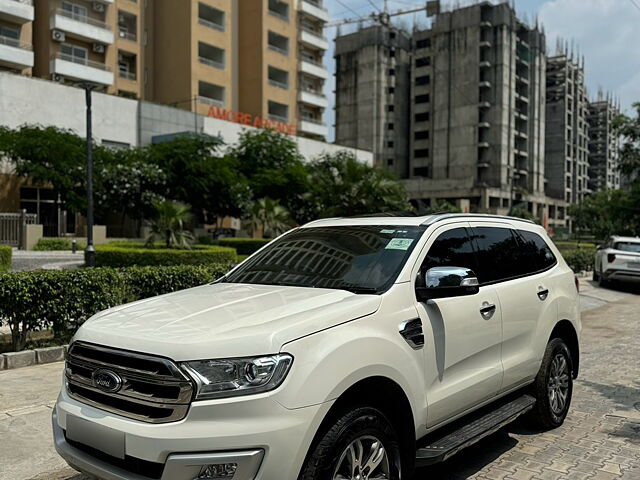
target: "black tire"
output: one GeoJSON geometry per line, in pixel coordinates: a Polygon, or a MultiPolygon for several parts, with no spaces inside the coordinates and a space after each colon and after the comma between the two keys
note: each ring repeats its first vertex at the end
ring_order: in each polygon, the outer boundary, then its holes
{"type": "MultiPolygon", "coordinates": [[[[361,439],[361,442],[377,440],[382,444],[387,457],[387,463],[383,459],[373,472],[381,471],[386,464],[390,480],[400,480],[402,471],[400,449],[396,431],[382,412],[372,407],[362,406],[345,412],[336,416],[334,420],[315,441],[310,450],[298,480],[333,480],[337,469],[350,459],[345,458],[349,446],[361,439]]],[[[364,447],[371,452],[374,447],[364,447]]],[[[366,464],[367,455],[363,455],[366,464]]]]}
{"type": "Polygon", "coordinates": [[[592,276],[592,280],[597,282],[599,280],[599,276],[596,271],[594,266],[594,270],[592,276]]]}
{"type": "Polygon", "coordinates": [[[609,284],[610,282],[607,280],[601,275],[599,275],[598,280],[598,287],[602,288],[606,288],[609,284]]]}
{"type": "Polygon", "coordinates": [[[529,415],[529,419],[534,426],[545,430],[556,428],[563,424],[570,406],[573,388],[573,366],[570,353],[564,341],[559,338],[554,338],[547,345],[540,369],[531,388],[531,392],[536,399],[536,405],[529,415]],[[556,385],[565,383],[566,380],[566,396],[563,406],[559,408],[561,402],[556,385]],[[565,376],[561,376],[562,381],[558,382],[556,367],[562,365],[563,360],[566,365],[565,376]],[[557,400],[554,402],[554,393],[557,400]],[[559,364],[555,364],[556,358],[559,364]]]}

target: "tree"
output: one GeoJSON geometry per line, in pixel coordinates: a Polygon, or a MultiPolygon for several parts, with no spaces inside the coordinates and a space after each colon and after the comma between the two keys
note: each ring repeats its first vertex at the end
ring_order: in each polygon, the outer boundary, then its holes
{"type": "Polygon", "coordinates": [[[632,105],[635,109],[635,117],[631,117],[622,115],[614,120],[614,127],[622,139],[620,151],[620,158],[621,172],[636,182],[640,181],[640,102],[637,102],[632,105]]]}
{"type": "Polygon", "coordinates": [[[283,206],[292,213],[295,220],[300,221],[301,219],[298,213],[302,207],[302,197],[308,187],[306,169],[295,142],[289,137],[269,129],[260,129],[256,130],[247,130],[242,133],[237,144],[228,148],[227,157],[235,160],[239,172],[247,179],[252,198],[257,199],[268,198],[276,200],[283,206]]]}
{"type": "Polygon", "coordinates": [[[204,223],[212,223],[226,216],[240,217],[248,210],[250,197],[249,190],[244,176],[238,172],[239,168],[235,159],[221,156],[219,151],[223,144],[221,138],[202,135],[176,137],[170,141],[154,144],[148,147],[149,162],[158,166],[165,172],[167,179],[166,197],[175,200],[190,204],[198,220],[204,223]]]}
{"type": "Polygon", "coordinates": [[[320,217],[345,216],[396,211],[411,211],[405,187],[391,173],[378,167],[368,165],[359,161],[354,154],[345,150],[336,153],[323,155],[309,165],[309,192],[305,197],[307,202],[306,221],[320,217]]]}
{"type": "Polygon", "coordinates": [[[640,235],[640,185],[636,184],[630,192],[619,190],[605,190],[597,192],[585,198],[581,204],[571,205],[567,211],[574,221],[575,226],[578,230],[589,232],[599,239],[603,239],[612,234],[623,235],[640,235]]]}
{"type": "Polygon", "coordinates": [[[460,209],[454,205],[450,203],[445,200],[437,200],[433,205],[425,210],[424,214],[428,215],[433,214],[446,212],[447,213],[461,213],[460,209]]]}
{"type": "Polygon", "coordinates": [[[155,205],[157,213],[156,217],[150,224],[150,232],[146,241],[146,246],[153,246],[154,242],[161,239],[165,242],[167,248],[173,247],[184,248],[189,248],[194,239],[192,234],[185,229],[185,224],[189,222],[193,217],[190,211],[190,207],[184,203],[169,201],[165,201],[155,205]]]}
{"type": "Polygon", "coordinates": [[[512,206],[509,211],[508,215],[510,216],[524,219],[539,223],[538,219],[533,213],[528,210],[526,203],[519,203],[512,206]]]}
{"type": "Polygon", "coordinates": [[[249,218],[249,226],[253,232],[261,229],[265,238],[271,238],[280,234],[290,228],[290,221],[289,212],[276,201],[269,198],[264,198],[255,202],[251,210],[251,214],[249,218]]]}

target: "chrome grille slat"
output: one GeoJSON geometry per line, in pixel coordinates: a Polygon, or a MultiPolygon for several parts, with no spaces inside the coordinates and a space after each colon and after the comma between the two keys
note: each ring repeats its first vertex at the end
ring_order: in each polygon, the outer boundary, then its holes
{"type": "Polygon", "coordinates": [[[194,387],[191,381],[174,362],[165,358],[99,346],[82,342],[75,342],[68,351],[65,373],[69,395],[82,402],[119,415],[150,423],[166,423],[183,419],[187,414],[193,395],[194,387]],[[107,370],[116,374],[121,380],[122,385],[114,394],[99,387],[93,382],[93,373],[97,370],[107,370]],[[171,371],[172,375],[158,373],[171,371]],[[91,358],[93,354],[98,358],[91,358]],[[112,357],[113,363],[109,362],[112,357]]]}

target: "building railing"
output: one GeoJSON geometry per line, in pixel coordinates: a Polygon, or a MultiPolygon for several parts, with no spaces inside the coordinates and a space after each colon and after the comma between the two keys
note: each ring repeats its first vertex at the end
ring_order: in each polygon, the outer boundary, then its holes
{"type": "Polygon", "coordinates": [[[225,26],[211,21],[203,18],[199,18],[198,20],[199,24],[207,27],[213,29],[225,32],[225,26]]]}
{"type": "Polygon", "coordinates": [[[326,10],[323,6],[323,2],[320,0],[302,0],[305,2],[313,5],[324,10],[326,10]]]}
{"type": "Polygon", "coordinates": [[[276,11],[269,9],[269,14],[286,22],[289,22],[289,16],[288,14],[286,15],[276,11]]]}
{"type": "Polygon", "coordinates": [[[309,117],[302,116],[301,119],[301,121],[308,122],[319,125],[324,125],[324,122],[320,119],[309,117]]]}
{"type": "Polygon", "coordinates": [[[129,80],[134,81],[136,80],[136,76],[135,72],[121,71],[120,69],[118,73],[119,75],[119,77],[125,79],[129,80]]]}
{"type": "Polygon", "coordinates": [[[68,11],[61,8],[55,10],[55,14],[83,23],[99,28],[107,30],[112,31],[110,26],[104,22],[93,18],[86,15],[83,15],[68,11]]]}
{"type": "Polygon", "coordinates": [[[288,123],[288,119],[289,118],[274,114],[269,114],[268,117],[270,120],[284,123],[288,123]]]}
{"type": "Polygon", "coordinates": [[[210,59],[206,57],[199,56],[199,62],[203,64],[224,70],[225,66],[225,63],[223,62],[218,61],[210,59]]]}
{"type": "Polygon", "coordinates": [[[310,88],[306,87],[302,87],[301,90],[306,93],[308,93],[321,97],[325,98],[325,97],[324,93],[320,90],[310,88]]]}
{"type": "Polygon", "coordinates": [[[307,26],[301,24],[300,28],[301,30],[324,40],[325,38],[322,31],[315,30],[307,26]]]}
{"type": "Polygon", "coordinates": [[[33,0],[12,0],[15,1],[18,3],[22,3],[28,5],[33,5],[33,0]]]}
{"type": "Polygon", "coordinates": [[[37,214],[28,214],[23,209],[22,213],[0,213],[0,244],[13,246],[14,247],[25,248],[25,240],[24,236],[26,224],[36,224],[37,220],[37,214]]]}
{"type": "Polygon", "coordinates": [[[277,81],[279,80],[269,79],[269,84],[276,87],[283,89],[288,89],[288,83],[277,81]]]}
{"type": "Polygon", "coordinates": [[[301,61],[309,63],[324,68],[322,61],[316,60],[311,58],[303,57],[302,56],[301,61]]]}
{"type": "Polygon", "coordinates": [[[33,48],[31,44],[25,42],[21,42],[20,40],[9,37],[4,36],[0,36],[0,45],[4,45],[30,51],[32,51],[33,48]]]}
{"type": "Polygon", "coordinates": [[[224,107],[224,101],[200,95],[196,99],[201,103],[220,107],[224,107]]]}
{"type": "Polygon", "coordinates": [[[275,51],[284,55],[288,55],[289,53],[288,49],[286,49],[276,46],[272,44],[269,44],[268,47],[271,50],[275,51]]]}
{"type": "Polygon", "coordinates": [[[93,68],[98,69],[109,72],[112,70],[108,66],[102,63],[85,59],[87,58],[78,57],[60,52],[52,54],[51,58],[71,62],[93,68]]]}
{"type": "Polygon", "coordinates": [[[119,32],[119,38],[120,38],[135,42],[137,41],[137,34],[133,32],[129,32],[128,30],[124,29],[120,29],[119,32]]]}

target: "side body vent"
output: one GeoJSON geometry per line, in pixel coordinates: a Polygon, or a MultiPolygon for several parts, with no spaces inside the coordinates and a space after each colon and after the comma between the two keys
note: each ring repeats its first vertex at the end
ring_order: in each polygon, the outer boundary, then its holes
{"type": "Polygon", "coordinates": [[[423,347],[424,343],[424,337],[421,320],[419,318],[415,318],[404,322],[400,325],[399,332],[407,342],[413,349],[419,349],[423,347]]]}

